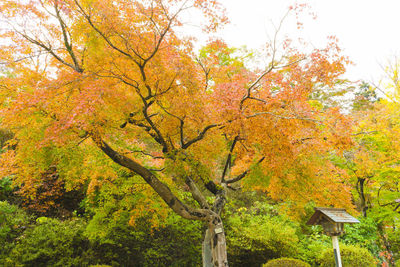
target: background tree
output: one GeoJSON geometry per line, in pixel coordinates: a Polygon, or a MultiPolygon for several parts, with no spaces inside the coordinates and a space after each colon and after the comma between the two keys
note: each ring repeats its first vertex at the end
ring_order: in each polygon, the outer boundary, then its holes
{"type": "MultiPolygon", "coordinates": [[[[286,39],[281,49],[275,39],[270,45],[270,62],[262,69],[250,70],[233,55],[233,51],[221,40],[211,41],[198,57],[194,51],[192,39],[178,35],[177,30],[182,25],[181,16],[190,9],[198,10],[206,20],[205,30],[212,31],[226,22],[222,7],[214,0],[93,1],[77,0],[40,0],[24,3],[17,1],[3,1],[1,5],[2,15],[10,27],[1,34],[5,41],[0,50],[1,59],[6,62],[14,75],[1,77],[3,90],[2,124],[16,135],[9,145],[16,147],[2,154],[3,175],[15,175],[15,183],[31,195],[35,194],[37,186],[51,167],[55,166],[58,179],[63,180],[66,190],[86,187],[88,196],[95,195],[99,187],[115,181],[123,171],[125,179],[143,179],[147,187],[143,192],[147,200],[135,208],[140,211],[151,206],[154,194],[166,203],[151,211],[163,211],[167,206],[183,218],[206,222],[207,228],[203,245],[203,264],[208,265],[227,266],[225,238],[221,217],[229,192],[239,187],[264,191],[273,199],[284,203],[294,211],[311,200],[320,205],[351,206],[348,187],[328,155],[340,152],[350,145],[350,121],[336,108],[320,109],[310,101],[310,95],[317,88],[334,87],[348,62],[341,54],[335,40],[331,39],[326,48],[313,50],[309,55],[298,51],[286,39]],[[189,191],[193,199],[186,201],[179,197],[181,192],[189,191]]],[[[293,7],[296,12],[302,7],[293,7]]]]}

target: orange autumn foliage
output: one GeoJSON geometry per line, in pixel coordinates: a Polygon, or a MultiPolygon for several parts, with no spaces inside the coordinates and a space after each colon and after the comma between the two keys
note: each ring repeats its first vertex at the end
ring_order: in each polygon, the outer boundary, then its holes
{"type": "MultiPolygon", "coordinates": [[[[80,0],[12,1],[6,0],[1,3],[2,16],[14,26],[2,33],[3,43],[0,49],[1,61],[7,61],[8,74],[1,77],[2,91],[1,125],[15,132],[16,150],[2,155],[3,170],[15,174],[17,184],[26,188],[51,166],[57,166],[58,173],[70,190],[88,183],[89,194],[105,180],[117,179],[120,166],[126,167],[143,178],[176,213],[180,210],[170,199],[181,191],[190,191],[197,196],[190,179],[203,191],[215,196],[239,186],[249,190],[262,190],[275,200],[288,203],[297,210],[310,201],[320,205],[351,206],[349,190],[342,172],[329,161],[329,153],[339,153],[350,145],[350,121],[336,108],[323,110],[312,105],[309,96],[317,88],[334,86],[348,63],[333,38],[325,49],[315,49],[307,55],[286,42],[282,50],[283,57],[275,58],[277,48],[273,46],[271,62],[264,68],[254,70],[247,67],[222,40],[213,40],[203,49],[204,53],[198,56],[193,47],[193,39],[184,37],[178,32],[182,24],[181,15],[188,9],[195,9],[205,17],[207,31],[213,31],[227,22],[222,7],[214,0],[116,1],[80,0]],[[166,192],[164,186],[169,187],[172,193],[166,192]]],[[[202,211],[209,209],[205,202],[194,197],[202,211]]],[[[193,219],[194,213],[183,215],[193,219]]]]}

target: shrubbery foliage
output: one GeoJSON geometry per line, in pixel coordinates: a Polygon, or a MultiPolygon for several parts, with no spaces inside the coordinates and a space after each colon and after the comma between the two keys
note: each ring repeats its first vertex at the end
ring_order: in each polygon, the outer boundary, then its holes
{"type": "MultiPolygon", "coordinates": [[[[0,205],[0,266],[150,266],[201,266],[201,229],[203,225],[199,222],[194,224],[171,213],[156,227],[151,223],[152,218],[139,217],[133,226],[129,224],[130,216],[128,210],[118,210],[108,211],[98,208],[91,218],[74,217],[63,221],[57,219],[45,217],[34,218],[16,206],[3,201],[0,205]]],[[[334,261],[330,238],[322,234],[320,227],[311,227],[307,235],[303,234],[300,225],[293,222],[278,213],[277,207],[266,202],[249,200],[249,203],[241,203],[237,206],[245,205],[249,208],[239,208],[232,202],[226,210],[228,220],[224,221],[226,227],[230,266],[259,266],[267,262],[267,266],[322,266],[334,266],[334,261]]],[[[367,249],[345,244],[340,246],[344,266],[374,266],[377,261],[367,249]]],[[[375,246],[371,239],[377,234],[367,219],[357,227],[347,229],[347,234],[340,239],[349,244],[360,243],[374,252],[375,246]],[[364,235],[366,230],[371,232],[364,235]]],[[[395,239],[395,233],[389,239],[395,239]]],[[[395,251],[397,244],[393,242],[395,251]]]]}
{"type": "Polygon", "coordinates": [[[307,263],[297,259],[287,258],[279,258],[270,261],[266,264],[262,266],[265,267],[289,267],[287,266],[294,267],[312,267],[307,263]]]}
{"type": "MultiPolygon", "coordinates": [[[[367,249],[351,245],[340,245],[340,252],[343,266],[353,266],[372,267],[376,267],[376,261],[372,255],[367,249]]],[[[335,267],[335,260],[333,254],[333,249],[331,248],[325,250],[321,255],[319,262],[320,266],[329,267],[335,267]]]]}

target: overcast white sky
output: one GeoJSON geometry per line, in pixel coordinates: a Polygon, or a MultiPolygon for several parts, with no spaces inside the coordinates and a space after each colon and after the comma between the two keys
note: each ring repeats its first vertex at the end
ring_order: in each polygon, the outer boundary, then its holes
{"type": "Polygon", "coordinates": [[[287,7],[297,2],[309,4],[317,16],[316,20],[306,20],[303,31],[299,32],[290,20],[283,29],[282,33],[296,36],[301,35],[303,39],[309,41],[318,48],[326,43],[326,36],[334,35],[338,37],[340,46],[356,65],[349,67],[347,77],[356,80],[360,79],[377,81],[382,75],[381,65],[395,55],[400,55],[400,0],[308,0],[303,1],[283,0],[220,0],[226,8],[231,22],[220,34],[230,45],[235,46],[246,45],[251,48],[259,48],[266,42],[268,34],[272,34],[271,21],[277,23],[286,12],[287,7]]]}

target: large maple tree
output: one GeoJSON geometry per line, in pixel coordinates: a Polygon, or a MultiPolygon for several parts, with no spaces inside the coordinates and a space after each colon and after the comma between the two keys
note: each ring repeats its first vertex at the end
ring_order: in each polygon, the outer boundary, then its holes
{"type": "Polygon", "coordinates": [[[16,182],[29,194],[34,194],[35,186],[49,169],[55,167],[68,190],[87,184],[88,195],[104,182],[111,182],[119,176],[121,167],[130,170],[131,176],[140,176],[166,204],[174,212],[187,219],[204,221],[208,227],[203,244],[203,261],[205,266],[228,266],[221,215],[230,190],[241,188],[263,191],[276,201],[280,201],[295,209],[311,201],[321,205],[351,205],[346,183],[329,159],[330,154],[340,152],[350,144],[349,120],[336,108],[323,109],[309,98],[317,90],[334,87],[345,70],[347,59],[341,55],[335,40],[331,39],[326,48],[313,50],[306,54],[294,48],[288,39],[280,48],[275,40],[269,45],[270,61],[264,68],[252,70],[221,40],[210,41],[198,55],[193,47],[193,39],[178,34],[177,30],[182,26],[181,15],[196,9],[196,16],[203,16],[205,31],[213,31],[227,21],[222,8],[215,0],[145,0],[141,1],[121,0],[50,0],[12,1],[4,0],[0,7],[3,18],[10,26],[2,32],[1,61],[6,63],[6,70],[1,78],[2,125],[14,132],[16,138],[8,144],[14,148],[2,154],[2,174],[14,174],[16,182]],[[178,197],[181,191],[190,192],[194,202],[185,202],[178,197]]]}

